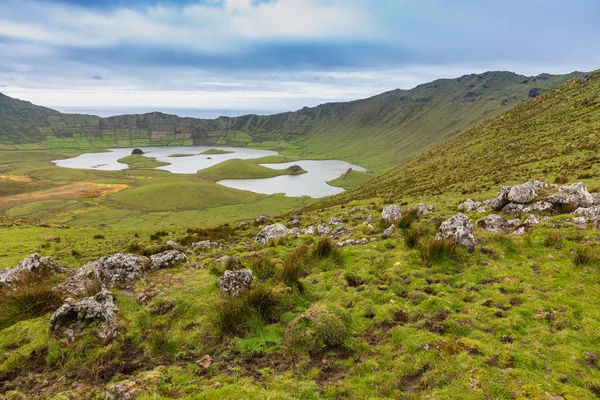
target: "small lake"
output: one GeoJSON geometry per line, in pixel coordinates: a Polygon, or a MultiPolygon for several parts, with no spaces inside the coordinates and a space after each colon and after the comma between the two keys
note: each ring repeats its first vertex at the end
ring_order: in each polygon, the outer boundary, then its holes
{"type": "MultiPolygon", "coordinates": [[[[260,179],[247,179],[225,180],[217,182],[223,186],[265,194],[283,193],[290,197],[305,196],[316,198],[337,194],[343,192],[341,188],[330,186],[326,182],[337,178],[350,168],[359,171],[366,171],[365,169],[347,162],[336,160],[300,160],[289,163],[275,164],[262,164],[263,166],[274,169],[285,169],[293,165],[298,165],[308,172],[301,175],[285,175],[272,178],[260,179]]],[[[200,170],[216,165],[230,159],[255,159],[279,154],[275,151],[246,148],[194,146],[175,146],[171,147],[140,147],[145,156],[171,164],[157,168],[175,173],[184,174],[193,174],[200,170]],[[216,149],[233,152],[228,154],[204,155],[198,154],[210,149],[216,149]],[[186,157],[169,157],[174,154],[194,154],[186,157]]],[[[107,152],[95,153],[86,153],[74,158],[52,161],[55,165],[68,168],[110,170],[121,170],[128,169],[128,165],[117,162],[117,160],[130,155],[134,148],[115,148],[107,152]]]]}

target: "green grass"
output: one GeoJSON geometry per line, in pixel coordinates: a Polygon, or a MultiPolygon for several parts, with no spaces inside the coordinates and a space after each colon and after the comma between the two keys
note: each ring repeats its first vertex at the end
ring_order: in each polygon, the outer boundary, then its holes
{"type": "Polygon", "coordinates": [[[193,156],[196,154],[172,154],[167,157],[170,157],[176,158],[187,157],[193,156]]]}
{"type": "Polygon", "coordinates": [[[197,175],[215,182],[220,180],[229,179],[256,179],[269,178],[279,176],[292,174],[289,170],[285,169],[281,170],[277,170],[265,167],[248,160],[238,159],[231,159],[208,168],[198,171],[197,175]]]}
{"type": "Polygon", "coordinates": [[[346,190],[349,190],[361,185],[370,180],[374,178],[374,175],[371,173],[353,170],[349,172],[346,172],[339,177],[334,180],[327,182],[330,186],[340,187],[346,190]]]}
{"type": "Polygon", "coordinates": [[[170,163],[166,162],[161,162],[149,157],[142,155],[130,155],[117,160],[120,163],[127,164],[130,169],[151,169],[163,166],[170,165],[170,163]]]}
{"type": "Polygon", "coordinates": [[[210,149],[199,153],[202,155],[214,155],[231,154],[234,152],[220,149],[210,149]]]}

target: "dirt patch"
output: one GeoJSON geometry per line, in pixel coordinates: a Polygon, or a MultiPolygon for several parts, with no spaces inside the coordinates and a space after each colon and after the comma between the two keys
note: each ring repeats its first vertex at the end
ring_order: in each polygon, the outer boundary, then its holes
{"type": "Polygon", "coordinates": [[[119,192],[128,188],[128,186],[123,184],[88,184],[83,186],[78,189],[78,196],[86,198],[97,198],[110,195],[119,192]]]}
{"type": "Polygon", "coordinates": [[[32,182],[35,180],[34,179],[28,176],[18,176],[4,175],[0,175],[0,180],[4,180],[20,182],[27,183],[32,182]]]}

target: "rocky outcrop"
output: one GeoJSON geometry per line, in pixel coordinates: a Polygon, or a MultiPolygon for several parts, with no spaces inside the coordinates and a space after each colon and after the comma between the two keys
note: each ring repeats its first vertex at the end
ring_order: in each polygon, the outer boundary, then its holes
{"type": "Polygon", "coordinates": [[[436,236],[436,240],[453,240],[459,245],[465,248],[470,252],[474,250],[476,245],[476,241],[473,232],[473,225],[470,220],[466,215],[460,213],[443,222],[440,227],[436,236]]]}
{"type": "Polygon", "coordinates": [[[289,229],[282,224],[278,223],[276,224],[270,225],[264,228],[260,231],[256,237],[255,241],[260,243],[263,245],[267,245],[271,241],[278,238],[289,234],[289,229]]]}
{"type": "Polygon", "coordinates": [[[435,207],[432,205],[426,205],[422,203],[421,203],[414,207],[414,209],[418,215],[427,215],[432,213],[435,212],[435,207]]]}
{"type": "Polygon", "coordinates": [[[303,229],[301,229],[299,233],[302,235],[315,235],[315,230],[314,226],[311,225],[303,229]]]}
{"type": "Polygon", "coordinates": [[[76,337],[84,333],[89,326],[94,325],[94,332],[98,337],[106,339],[112,339],[117,333],[116,323],[118,309],[114,303],[112,293],[104,290],[94,296],[86,298],[74,303],[67,302],[56,311],[53,315],[50,322],[50,329],[53,334],[60,338],[65,338],[70,341],[76,337]]]}
{"type": "Polygon", "coordinates": [[[476,225],[486,231],[494,233],[506,233],[511,227],[506,219],[498,215],[492,214],[477,221],[476,225]]]}
{"type": "Polygon", "coordinates": [[[24,277],[29,276],[41,277],[56,274],[62,274],[71,275],[75,272],[72,269],[62,266],[54,262],[48,257],[42,257],[36,253],[29,256],[19,263],[16,267],[0,270],[0,287],[5,286],[10,286],[24,277]]]}
{"type": "Polygon", "coordinates": [[[381,215],[382,220],[386,222],[394,222],[398,220],[402,217],[402,213],[400,207],[396,205],[389,205],[384,208],[381,215]]]}
{"type": "Polygon", "coordinates": [[[78,299],[94,295],[105,287],[103,283],[99,279],[96,269],[93,266],[87,265],[78,269],[75,274],[62,283],[52,289],[67,298],[68,297],[75,299],[78,299]]]}
{"type": "Polygon", "coordinates": [[[171,268],[183,263],[187,263],[190,261],[187,257],[183,252],[175,250],[169,250],[155,255],[152,255],[150,258],[151,262],[154,269],[160,269],[171,268]]]}
{"type": "Polygon", "coordinates": [[[212,249],[221,247],[221,245],[217,243],[212,242],[209,240],[204,240],[206,241],[195,242],[190,246],[188,250],[189,252],[193,252],[200,249],[212,249]]]}
{"type": "Polygon", "coordinates": [[[152,268],[151,260],[146,257],[133,254],[125,254],[117,253],[115,255],[104,257],[97,261],[89,264],[82,268],[91,267],[95,269],[100,282],[107,287],[128,288],[134,282],[140,279],[145,272],[152,268]]]}
{"type": "Polygon", "coordinates": [[[567,186],[560,186],[558,188],[561,193],[550,195],[544,200],[550,203],[555,204],[567,205],[575,209],[578,208],[584,208],[594,206],[594,198],[588,191],[584,184],[580,182],[567,186]]]}
{"type": "Polygon", "coordinates": [[[533,214],[529,216],[524,222],[525,225],[536,225],[540,223],[540,222],[533,214]]]}
{"type": "Polygon", "coordinates": [[[514,186],[509,189],[506,195],[506,199],[510,202],[520,204],[525,204],[529,203],[537,198],[537,189],[543,188],[548,186],[545,182],[534,181],[532,182],[528,182],[518,186],[514,186]]]}
{"type": "Polygon", "coordinates": [[[269,220],[270,218],[270,217],[263,215],[256,217],[255,222],[259,224],[261,224],[269,220]]]}
{"type": "Polygon", "coordinates": [[[327,227],[329,226],[324,225],[320,224],[322,225],[318,225],[317,230],[317,235],[322,236],[327,236],[331,232],[331,228],[327,227]]]}
{"type": "Polygon", "coordinates": [[[482,202],[475,201],[469,198],[464,201],[464,202],[460,204],[457,208],[458,211],[467,212],[469,212],[477,210],[482,204],[482,202]]]}
{"type": "Polygon", "coordinates": [[[251,270],[247,269],[241,269],[243,270],[233,271],[229,270],[225,271],[223,277],[217,280],[217,284],[221,289],[223,293],[236,297],[240,295],[247,290],[250,286],[252,282],[253,278],[253,274],[251,270]]]}
{"type": "Polygon", "coordinates": [[[336,246],[340,248],[348,246],[364,245],[374,241],[377,239],[373,238],[370,240],[366,238],[361,238],[363,239],[350,239],[343,241],[341,241],[337,242],[336,246]]]}
{"type": "Polygon", "coordinates": [[[105,392],[105,400],[134,400],[139,397],[140,391],[143,386],[140,382],[134,381],[127,381],[127,382],[115,384],[108,386],[105,392]]]}

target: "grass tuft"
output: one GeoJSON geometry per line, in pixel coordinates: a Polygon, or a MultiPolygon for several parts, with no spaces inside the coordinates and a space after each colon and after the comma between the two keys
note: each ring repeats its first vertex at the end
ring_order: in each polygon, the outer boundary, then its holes
{"type": "Polygon", "coordinates": [[[581,246],[576,248],[571,252],[570,257],[573,262],[574,262],[575,266],[581,266],[588,265],[598,260],[598,256],[595,251],[591,247],[587,246],[581,246]]]}
{"type": "Polygon", "coordinates": [[[460,262],[464,253],[459,245],[453,240],[434,240],[421,244],[419,247],[419,256],[424,266],[431,266],[445,261],[460,262]]]}
{"type": "Polygon", "coordinates": [[[313,255],[318,259],[332,258],[339,255],[339,251],[334,243],[329,237],[325,237],[320,239],[317,243],[313,252],[313,255]]]}

